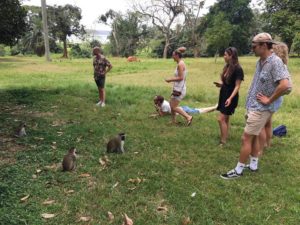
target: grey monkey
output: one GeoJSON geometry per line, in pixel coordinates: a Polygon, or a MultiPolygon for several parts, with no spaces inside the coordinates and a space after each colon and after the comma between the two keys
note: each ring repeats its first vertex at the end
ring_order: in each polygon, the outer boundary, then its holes
{"type": "Polygon", "coordinates": [[[125,133],[119,133],[118,135],[109,140],[108,144],[107,145],[107,153],[124,153],[124,147],[125,137],[125,133]]]}
{"type": "Polygon", "coordinates": [[[64,171],[71,171],[75,169],[76,165],[76,148],[74,147],[72,147],[64,157],[63,160],[62,164],[63,170],[64,171]]]}
{"type": "Polygon", "coordinates": [[[19,126],[16,130],[14,136],[17,137],[22,137],[27,135],[25,130],[26,124],[25,122],[21,122],[19,126]]]}

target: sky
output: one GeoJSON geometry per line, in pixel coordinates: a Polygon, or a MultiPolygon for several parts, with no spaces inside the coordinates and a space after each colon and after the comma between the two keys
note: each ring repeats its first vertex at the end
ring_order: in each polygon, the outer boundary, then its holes
{"type": "MultiPolygon", "coordinates": [[[[102,14],[106,13],[110,9],[117,11],[126,12],[127,9],[130,9],[131,1],[129,0],[46,0],[46,5],[62,5],[69,4],[74,5],[82,9],[82,18],[81,22],[85,27],[89,29],[106,30],[110,30],[110,28],[102,24],[96,22],[97,18],[102,14]]],[[[41,0],[23,0],[23,5],[30,5],[41,6],[41,0]]],[[[208,13],[208,7],[215,3],[217,0],[206,0],[204,8],[203,13],[208,13]]]]}

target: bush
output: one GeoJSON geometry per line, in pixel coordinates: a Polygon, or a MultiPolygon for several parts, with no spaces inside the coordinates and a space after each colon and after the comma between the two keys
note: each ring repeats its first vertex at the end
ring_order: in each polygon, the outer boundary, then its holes
{"type": "Polygon", "coordinates": [[[91,58],[91,50],[89,46],[81,45],[81,46],[78,44],[76,44],[72,46],[71,51],[71,56],[75,58],[91,58]]]}
{"type": "Polygon", "coordinates": [[[5,56],[6,55],[5,46],[4,45],[0,45],[0,56],[5,56]]]}
{"type": "Polygon", "coordinates": [[[10,54],[13,56],[20,54],[20,50],[19,50],[18,46],[13,46],[10,51],[10,54]]]}

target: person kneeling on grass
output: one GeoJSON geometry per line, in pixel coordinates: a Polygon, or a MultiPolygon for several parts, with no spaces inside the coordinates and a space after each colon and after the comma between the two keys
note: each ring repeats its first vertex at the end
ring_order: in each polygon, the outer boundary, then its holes
{"type": "MultiPolygon", "coordinates": [[[[157,112],[157,114],[150,115],[150,117],[155,117],[159,116],[170,115],[171,113],[171,108],[169,102],[166,100],[165,100],[163,96],[158,95],[154,97],[154,105],[157,112]]],[[[180,108],[184,111],[189,114],[199,114],[211,112],[215,110],[216,110],[217,106],[218,105],[210,107],[202,108],[192,108],[188,106],[181,106],[180,108]]]]}

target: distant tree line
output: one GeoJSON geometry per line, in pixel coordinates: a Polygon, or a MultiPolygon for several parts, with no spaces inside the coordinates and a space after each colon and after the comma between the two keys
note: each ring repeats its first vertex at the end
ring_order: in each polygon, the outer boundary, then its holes
{"type": "MultiPolygon", "coordinates": [[[[263,31],[268,32],[278,40],[284,41],[294,53],[300,54],[300,0],[258,0],[259,7],[255,9],[250,7],[251,0],[219,0],[210,7],[208,14],[202,15],[204,0],[136,0],[131,9],[124,13],[117,12],[111,9],[98,17],[98,22],[108,25],[112,30],[108,38],[109,42],[103,45],[105,53],[115,56],[128,56],[138,54],[145,54],[154,57],[170,57],[173,49],[182,46],[188,47],[187,55],[193,57],[221,55],[227,46],[234,46],[239,50],[239,54],[248,54],[250,50],[250,40],[256,34],[263,31]]],[[[41,8],[34,6],[21,6],[19,0],[1,0],[0,5],[0,44],[12,46],[11,53],[16,53],[44,55],[44,49],[41,8]]],[[[91,57],[90,48],[102,45],[99,41],[91,40],[80,22],[81,18],[81,9],[73,5],[58,6],[47,6],[50,46],[51,52],[62,53],[63,57],[68,57],[67,47],[71,47],[71,53],[73,57],[91,57]],[[83,40],[82,44],[73,44],[67,41],[72,34],[83,40]]]]}

